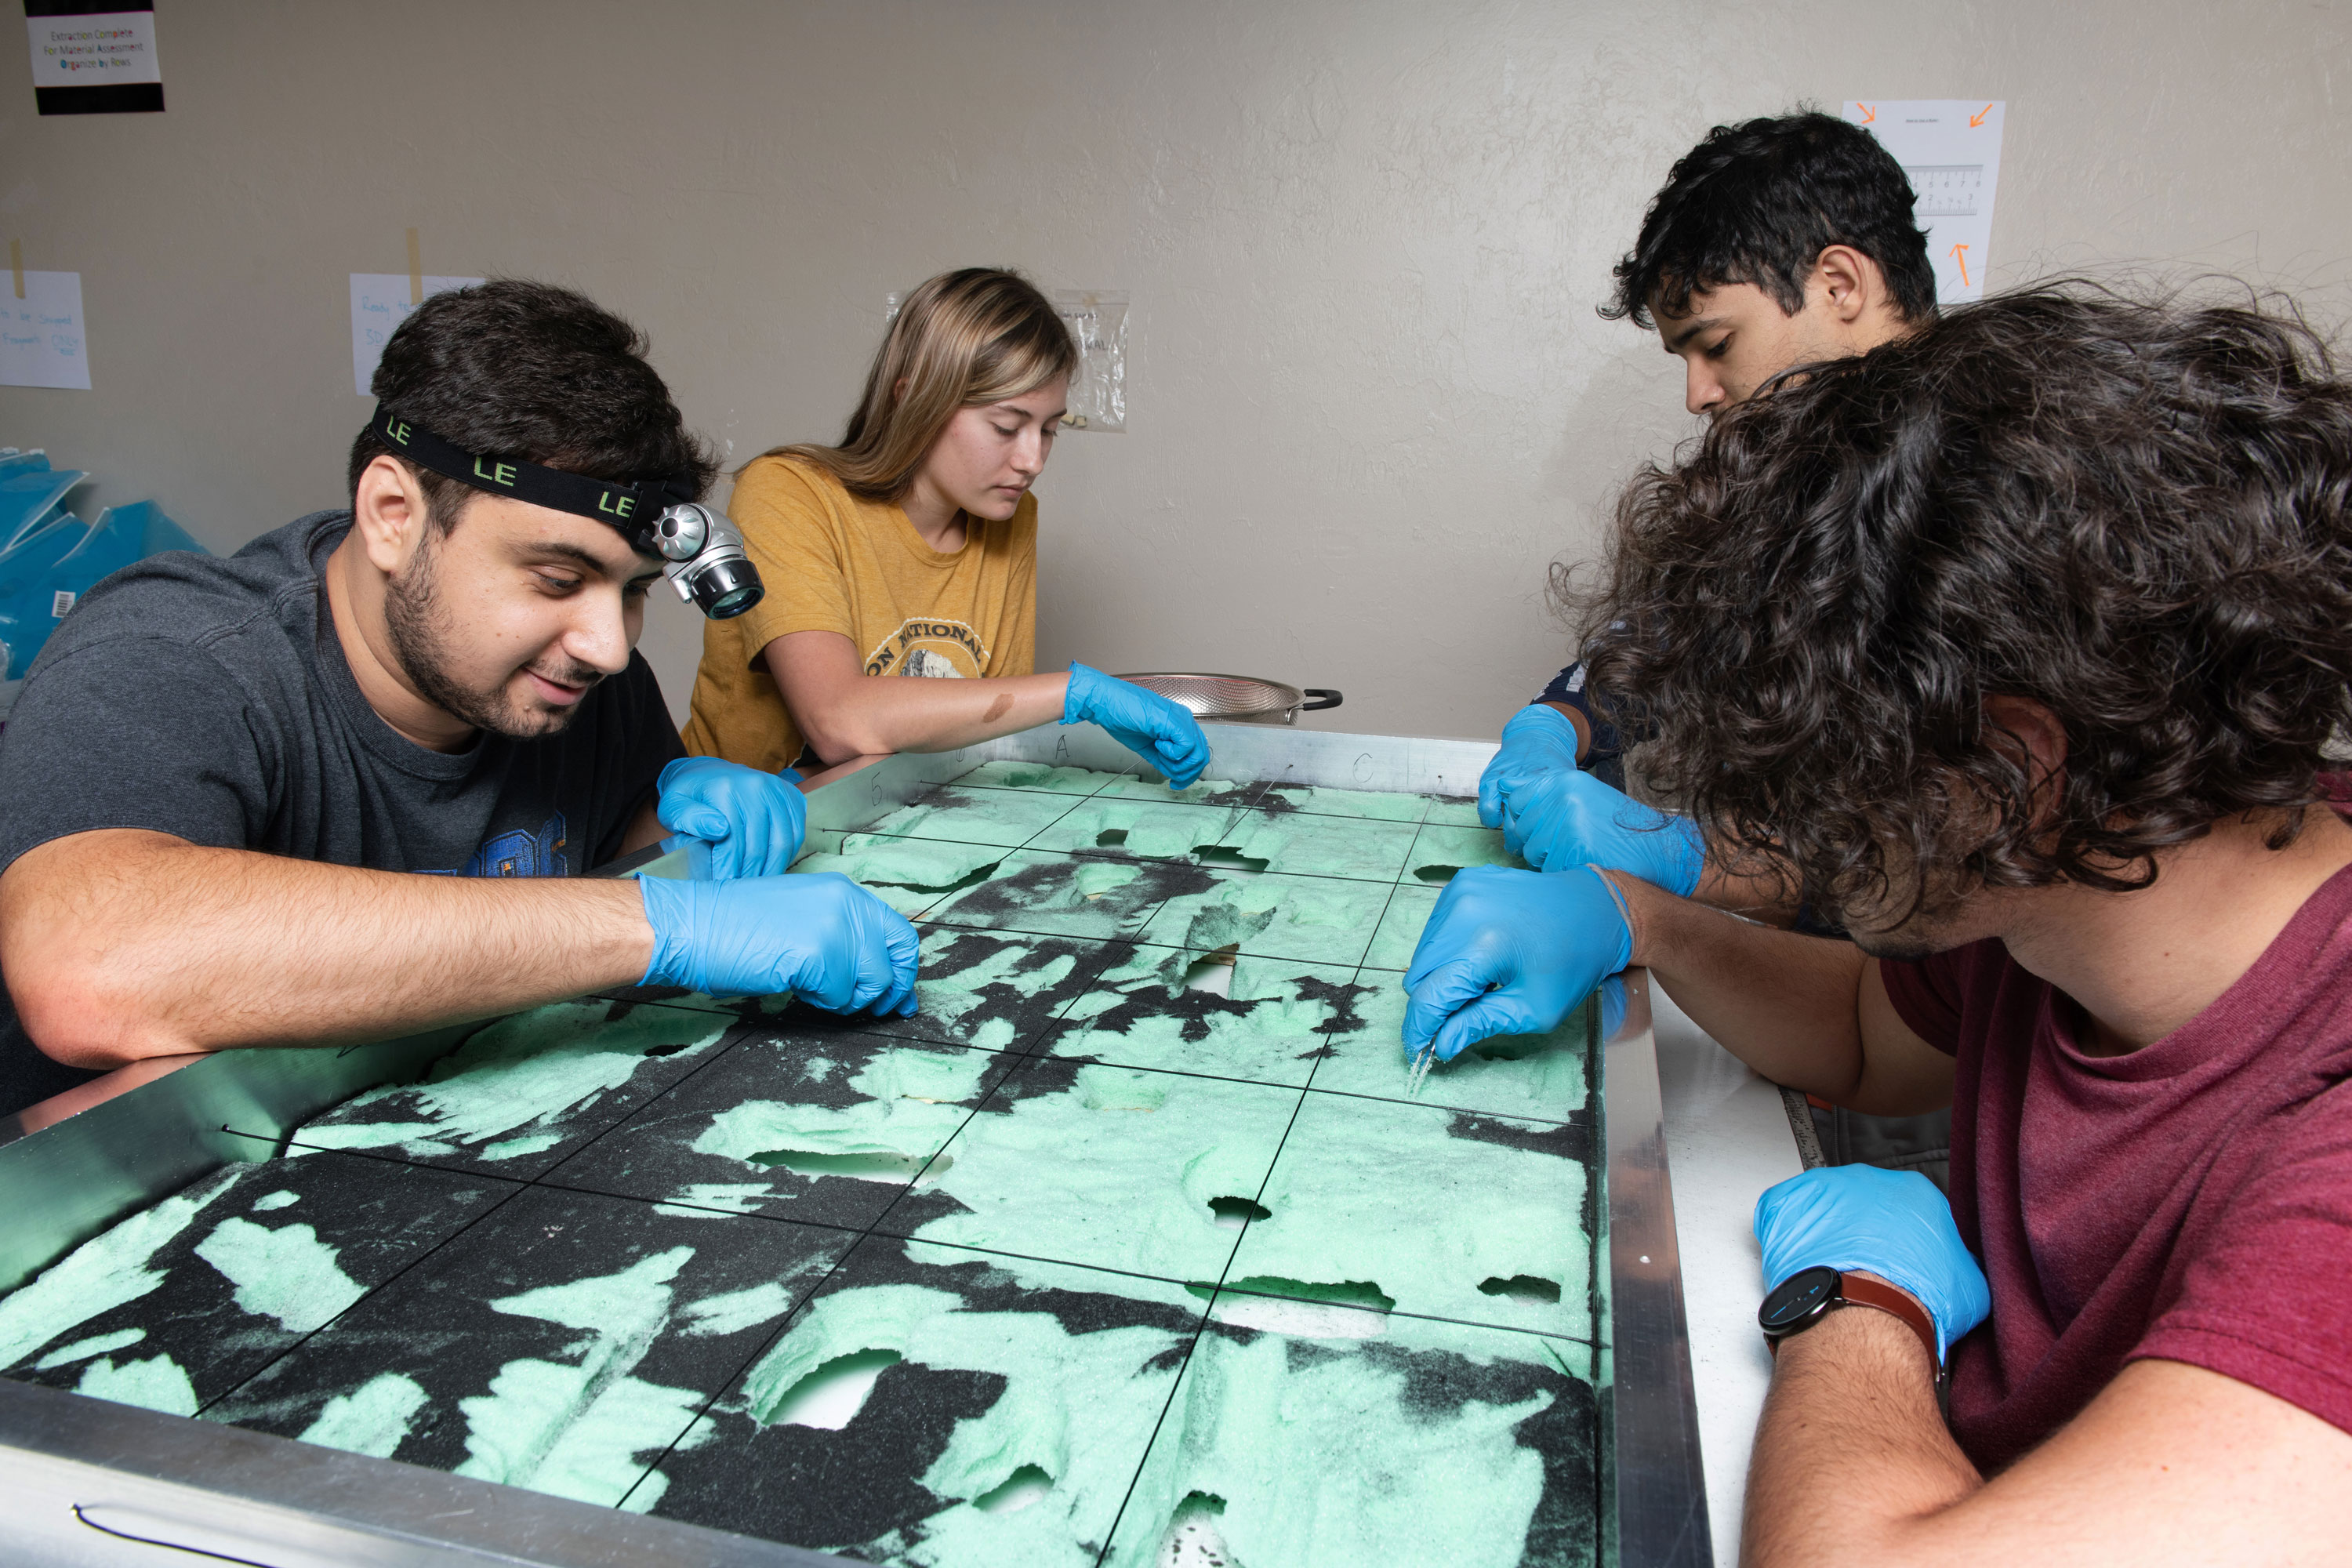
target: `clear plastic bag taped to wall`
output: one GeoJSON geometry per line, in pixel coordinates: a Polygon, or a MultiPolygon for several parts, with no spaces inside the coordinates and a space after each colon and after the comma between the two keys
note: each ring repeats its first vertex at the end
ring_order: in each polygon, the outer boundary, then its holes
{"type": "Polygon", "coordinates": [[[1125,357],[1128,333],[1129,297],[1125,291],[1096,290],[1061,290],[1052,295],[1054,305],[1069,328],[1080,353],[1080,366],[1072,383],[1064,428],[1088,431],[1121,432],[1127,426],[1125,357]]]}

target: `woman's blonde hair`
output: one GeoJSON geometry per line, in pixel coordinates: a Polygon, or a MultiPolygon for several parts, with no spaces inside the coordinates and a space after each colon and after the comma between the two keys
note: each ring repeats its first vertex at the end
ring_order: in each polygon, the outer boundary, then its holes
{"type": "Polygon", "coordinates": [[[861,401],[838,446],[793,443],[761,455],[796,458],[827,469],[855,494],[867,500],[893,503],[907,494],[924,458],[959,410],[1019,396],[1075,373],[1079,358],[1067,329],[1045,296],[1023,277],[1004,269],[965,268],[934,277],[906,297],[874,360],[861,401]]]}

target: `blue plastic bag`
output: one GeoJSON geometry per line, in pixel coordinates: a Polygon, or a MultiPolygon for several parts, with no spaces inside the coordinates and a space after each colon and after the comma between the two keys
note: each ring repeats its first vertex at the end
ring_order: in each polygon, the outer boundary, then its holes
{"type": "Polygon", "coordinates": [[[60,600],[55,584],[59,563],[91,534],[91,527],[69,513],[59,513],[30,530],[21,541],[0,552],[0,647],[5,647],[7,660],[0,677],[20,679],[58,620],[72,607],[72,595],[60,600]]]}
{"type": "Polygon", "coordinates": [[[0,641],[6,644],[8,658],[0,677],[22,677],[52,631],[81,596],[105,578],[137,561],[168,550],[207,552],[151,500],[108,508],[94,524],[80,525],[79,518],[65,518],[81,531],[36,529],[18,551],[0,552],[0,641]],[[51,553],[60,541],[63,550],[51,553]]]}
{"type": "Polygon", "coordinates": [[[49,470],[45,456],[30,454],[41,466],[0,474],[0,552],[26,543],[36,531],[50,522],[49,513],[58,510],[66,494],[89,476],[81,470],[49,470]]]}

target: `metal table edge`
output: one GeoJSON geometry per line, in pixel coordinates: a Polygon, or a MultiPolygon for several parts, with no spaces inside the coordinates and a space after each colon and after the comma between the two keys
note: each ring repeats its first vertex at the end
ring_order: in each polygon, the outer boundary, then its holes
{"type": "Polygon", "coordinates": [[[8,1519],[7,1562],[41,1564],[116,1560],[109,1537],[206,1556],[295,1568],[328,1563],[407,1568],[412,1564],[511,1563],[557,1568],[613,1568],[652,1562],[688,1568],[832,1568],[847,1561],[836,1556],[327,1447],[236,1426],[153,1412],[33,1384],[0,1379],[0,1515],[8,1519]]]}
{"type": "Polygon", "coordinates": [[[1646,970],[1626,973],[1628,1005],[1624,1021],[1601,1048],[1611,1285],[1610,1395],[1616,1479],[1614,1527],[1617,1562],[1628,1568],[1707,1568],[1714,1561],[1670,1178],[1663,1129],[1663,1107],[1646,970]]]}

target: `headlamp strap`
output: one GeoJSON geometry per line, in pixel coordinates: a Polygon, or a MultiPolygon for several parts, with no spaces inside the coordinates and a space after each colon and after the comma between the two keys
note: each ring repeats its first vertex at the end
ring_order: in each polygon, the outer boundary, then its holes
{"type": "Polygon", "coordinates": [[[468,453],[379,404],[372,419],[371,431],[405,458],[427,469],[476,489],[607,523],[648,553],[661,553],[649,543],[653,525],[671,503],[692,500],[669,481],[644,481],[631,485],[551,468],[516,458],[501,458],[468,453]]]}

